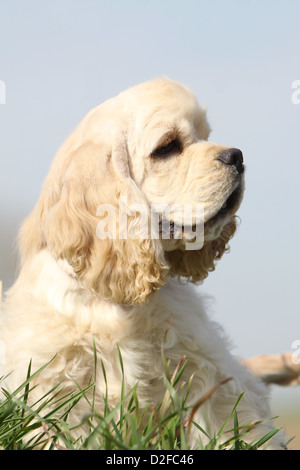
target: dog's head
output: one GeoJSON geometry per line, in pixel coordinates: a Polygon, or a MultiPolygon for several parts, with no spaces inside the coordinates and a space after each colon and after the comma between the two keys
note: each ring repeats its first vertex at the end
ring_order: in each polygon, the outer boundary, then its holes
{"type": "Polygon", "coordinates": [[[161,287],[170,276],[182,276],[194,282],[203,280],[214,267],[215,261],[221,257],[235,229],[235,214],[241,202],[243,190],[243,159],[240,151],[207,141],[210,131],[205,112],[199,107],[193,94],[185,87],[168,79],[157,79],[129,89],[92,110],[63,145],[56,156],[35,209],[25,222],[21,232],[21,254],[25,260],[38,250],[47,249],[58,259],[65,259],[83,287],[117,303],[131,304],[145,301],[150,294],[161,287]]]}

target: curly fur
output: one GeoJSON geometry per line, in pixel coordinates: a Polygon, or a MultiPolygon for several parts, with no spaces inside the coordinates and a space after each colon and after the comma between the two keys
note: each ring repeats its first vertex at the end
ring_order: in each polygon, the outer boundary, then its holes
{"type": "MultiPolygon", "coordinates": [[[[241,392],[246,393],[239,407],[239,424],[270,418],[266,388],[231,355],[227,341],[219,327],[207,316],[204,303],[192,285],[182,285],[182,279],[196,283],[205,279],[226,250],[236,228],[235,215],[242,198],[243,178],[233,166],[225,165],[216,158],[225,147],[207,141],[209,129],[204,111],[199,107],[193,94],[185,87],[168,79],[158,79],[132,88],[92,110],[58,151],[35,208],[23,224],[20,234],[21,271],[16,282],[7,294],[1,318],[1,338],[6,348],[5,373],[12,371],[6,387],[15,387],[25,378],[28,362],[32,359],[34,369],[39,368],[56,355],[55,359],[39,376],[31,399],[36,399],[61,380],[66,390],[73,389],[75,382],[85,387],[93,375],[93,344],[106,369],[110,405],[117,403],[120,397],[122,376],[118,361],[117,344],[121,350],[125,371],[125,389],[129,390],[138,382],[139,404],[159,403],[163,396],[163,367],[161,361],[161,344],[174,369],[184,354],[187,358],[186,379],[194,375],[189,404],[196,403],[200,396],[219,381],[230,376],[234,379],[222,387],[199,409],[195,417],[199,424],[213,435],[223,423],[241,392]],[[100,240],[97,234],[97,206],[109,203],[116,211],[116,229],[119,227],[119,203],[121,196],[127,200],[128,233],[138,234],[136,214],[130,212],[130,205],[144,205],[147,217],[151,222],[151,204],[202,204],[204,216],[204,245],[196,250],[186,250],[187,234],[180,240],[133,236],[123,240],[120,236],[100,240]],[[174,139],[178,142],[175,154],[162,158],[155,158],[155,149],[174,139]],[[236,188],[240,191],[234,203],[222,217],[217,214],[236,188]],[[172,326],[165,338],[165,332],[172,319],[172,326]]],[[[96,385],[95,405],[98,412],[103,411],[106,385],[100,373],[96,385]]],[[[88,405],[83,399],[73,411],[71,419],[75,423],[88,412],[88,405]]],[[[273,428],[267,420],[252,430],[249,440],[273,428]]],[[[191,446],[197,447],[198,437],[196,430],[191,437],[191,446]]],[[[279,448],[282,436],[273,439],[273,448],[279,448]]]]}

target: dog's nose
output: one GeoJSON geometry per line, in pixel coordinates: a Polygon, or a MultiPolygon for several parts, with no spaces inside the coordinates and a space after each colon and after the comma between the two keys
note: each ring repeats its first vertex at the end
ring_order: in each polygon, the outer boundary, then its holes
{"type": "Polygon", "coordinates": [[[239,174],[243,173],[244,171],[243,159],[243,155],[241,151],[239,149],[235,148],[230,148],[223,151],[217,156],[217,160],[218,160],[227,165],[234,165],[239,174]]]}

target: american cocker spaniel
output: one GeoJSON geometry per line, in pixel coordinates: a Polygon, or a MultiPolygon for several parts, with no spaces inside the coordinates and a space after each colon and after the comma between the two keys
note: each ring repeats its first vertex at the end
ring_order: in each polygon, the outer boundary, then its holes
{"type": "MultiPolygon", "coordinates": [[[[7,379],[9,388],[15,388],[25,379],[29,361],[35,371],[54,358],[35,380],[36,386],[30,395],[36,400],[59,382],[63,382],[66,391],[74,389],[76,383],[83,387],[88,385],[94,373],[94,351],[105,367],[107,384],[100,371],[96,379],[95,409],[101,413],[104,407],[104,396],[107,392],[110,406],[116,405],[120,399],[122,376],[118,348],[121,353],[124,366],[124,385],[126,393],[138,384],[139,407],[160,403],[165,392],[161,350],[170,362],[171,373],[184,356],[187,362],[183,375],[187,384],[193,375],[188,405],[194,405],[212,387],[230,377],[229,381],[218,388],[195,412],[193,419],[212,436],[218,431],[232,410],[240,393],[244,395],[238,406],[239,425],[260,421],[245,438],[249,442],[266,434],[272,427],[265,386],[233,357],[223,332],[207,315],[203,300],[193,285],[205,279],[226,250],[236,228],[235,214],[242,200],[244,181],[243,157],[240,150],[207,141],[210,131],[205,114],[189,89],[167,78],[160,78],[131,88],[91,110],[57,153],[36,206],[22,226],[19,239],[21,266],[19,277],[7,294],[2,311],[0,339],[5,346],[4,374],[12,372],[7,379]]],[[[87,400],[81,400],[71,413],[71,420],[78,423],[90,410],[87,400]]],[[[188,437],[191,447],[199,447],[199,434],[204,445],[207,437],[193,426],[188,437]]],[[[277,433],[270,444],[270,448],[279,448],[284,437],[277,433]]]]}

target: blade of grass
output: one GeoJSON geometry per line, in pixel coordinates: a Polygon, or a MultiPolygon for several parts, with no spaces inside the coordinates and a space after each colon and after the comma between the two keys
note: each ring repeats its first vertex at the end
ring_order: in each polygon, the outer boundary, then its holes
{"type": "Polygon", "coordinates": [[[269,432],[255,443],[253,446],[253,448],[257,449],[267,443],[269,445],[270,442],[267,442],[271,440],[273,436],[277,434],[280,430],[281,429],[275,428],[269,432]]]}
{"type": "MultiPolygon", "coordinates": [[[[29,382],[28,382],[25,387],[24,399],[24,403],[27,404],[29,391],[29,382]]],[[[31,370],[32,360],[30,360],[27,373],[27,381],[30,378],[31,374],[31,370]]],[[[21,416],[22,418],[24,417],[25,409],[23,408],[21,416]]]]}

